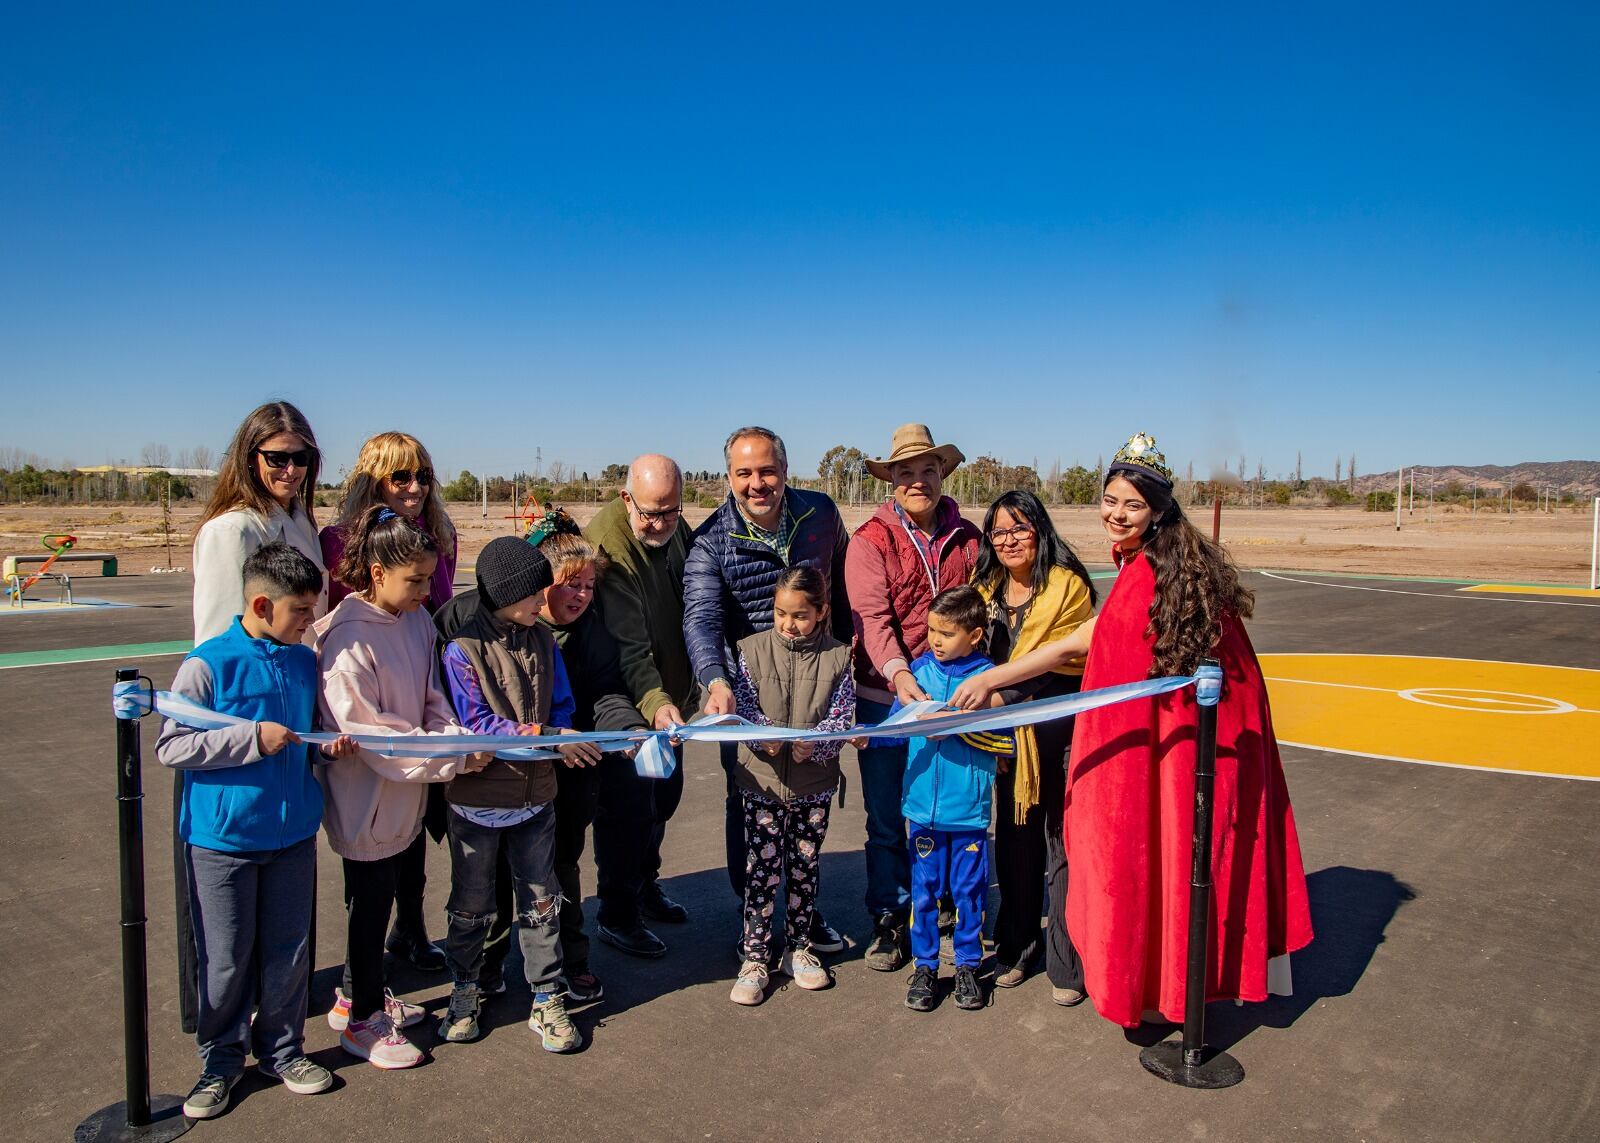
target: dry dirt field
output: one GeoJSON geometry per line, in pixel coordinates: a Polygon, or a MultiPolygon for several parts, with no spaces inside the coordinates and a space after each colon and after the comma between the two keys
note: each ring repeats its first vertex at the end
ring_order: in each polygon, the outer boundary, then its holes
{"type": "MultiPolygon", "coordinates": [[[[1249,568],[1402,575],[1587,586],[1591,537],[1590,511],[1572,508],[1553,513],[1526,512],[1510,515],[1443,509],[1427,514],[1420,505],[1414,515],[1405,515],[1397,532],[1393,516],[1352,509],[1281,508],[1267,509],[1224,509],[1221,537],[1242,566],[1249,568]]],[[[44,531],[76,533],[83,548],[107,548],[124,556],[124,573],[138,573],[165,563],[159,507],[141,506],[48,507],[0,505],[0,553],[35,551],[44,531]]],[[[487,519],[476,505],[451,506],[463,540],[463,564],[470,564],[485,541],[515,528],[506,504],[490,504],[487,519]]],[[[1089,563],[1105,563],[1105,542],[1094,507],[1057,508],[1051,512],[1069,541],[1089,563]]],[[[186,567],[198,507],[183,507],[173,511],[172,563],[186,567]]],[[[867,506],[845,509],[846,524],[853,529],[872,512],[867,506]]],[[[597,506],[577,505],[570,507],[579,522],[586,522],[597,506]]],[[[698,524],[709,512],[694,508],[687,514],[691,525],[698,524]]],[[[1210,510],[1196,512],[1196,522],[1209,532],[1210,510]]],[[[981,519],[981,510],[968,509],[969,518],[981,519]]],[[[332,509],[322,509],[320,519],[331,519],[332,509]]]]}

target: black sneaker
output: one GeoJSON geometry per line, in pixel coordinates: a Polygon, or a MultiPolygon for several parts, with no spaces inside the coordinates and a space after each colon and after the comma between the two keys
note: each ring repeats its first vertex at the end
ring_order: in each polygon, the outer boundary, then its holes
{"type": "Polygon", "coordinates": [[[954,994],[957,1008],[963,1010],[978,1010],[984,1007],[985,997],[975,969],[968,966],[957,966],[955,971],[954,994]]]}
{"type": "Polygon", "coordinates": [[[447,958],[438,946],[428,941],[425,935],[419,937],[395,928],[390,934],[385,943],[386,950],[397,958],[404,959],[421,971],[432,973],[443,972],[449,967],[447,958]]]}
{"type": "Polygon", "coordinates": [[[589,969],[581,972],[569,974],[564,977],[568,999],[571,1004],[587,1004],[596,1002],[604,998],[604,988],[602,983],[589,969]]]}
{"type": "Polygon", "coordinates": [[[222,1114],[228,1107],[232,1088],[239,1082],[241,1075],[225,1076],[205,1072],[198,1080],[182,1106],[182,1114],[189,1119],[208,1119],[222,1114]]]}
{"type": "Polygon", "coordinates": [[[845,947],[845,942],[840,934],[828,924],[820,912],[814,912],[809,931],[811,951],[821,953],[832,953],[842,951],[845,947]]]}
{"type": "Polygon", "coordinates": [[[651,931],[641,925],[637,925],[624,929],[614,929],[598,923],[595,930],[601,941],[629,955],[649,959],[659,958],[667,952],[667,945],[651,931]]]}
{"type": "Polygon", "coordinates": [[[905,920],[893,914],[885,913],[876,918],[874,935],[866,950],[863,958],[868,968],[882,972],[896,971],[905,964],[908,957],[908,939],[905,920]]]}
{"type": "Polygon", "coordinates": [[[661,888],[658,882],[652,881],[642,887],[639,894],[638,903],[639,913],[646,919],[671,924],[683,924],[689,920],[689,914],[685,907],[669,898],[661,888]]]}
{"type": "Polygon", "coordinates": [[[910,977],[905,1003],[909,1009],[919,1012],[929,1012],[935,1009],[938,1002],[937,974],[933,968],[917,966],[910,977]]]}

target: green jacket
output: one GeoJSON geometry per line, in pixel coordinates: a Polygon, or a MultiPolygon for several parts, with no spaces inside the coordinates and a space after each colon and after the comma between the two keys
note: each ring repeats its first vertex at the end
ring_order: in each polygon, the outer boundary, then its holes
{"type": "Polygon", "coordinates": [[[624,679],[644,719],[652,725],[657,711],[666,704],[676,705],[685,720],[692,718],[698,705],[697,688],[691,669],[683,631],[683,573],[692,533],[682,517],[666,546],[647,548],[632,532],[626,503],[619,498],[602,507],[585,530],[585,536],[605,553],[610,565],[597,586],[606,624],[619,646],[624,679]]]}

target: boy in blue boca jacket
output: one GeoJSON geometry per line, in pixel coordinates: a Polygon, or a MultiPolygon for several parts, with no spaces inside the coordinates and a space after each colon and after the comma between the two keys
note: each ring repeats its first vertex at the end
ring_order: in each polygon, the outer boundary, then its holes
{"type": "MultiPolygon", "coordinates": [[[[199,962],[197,1038],[203,1073],[182,1108],[189,1118],[210,1118],[224,1111],[252,1048],[263,1073],[302,1095],[323,1091],[333,1082],[329,1072],[303,1055],[303,1030],[311,957],[308,945],[315,870],[315,837],[324,811],[321,787],[312,773],[312,751],[295,732],[312,730],[318,675],[314,652],[299,641],[309,627],[322,585],[322,572],[306,556],[282,542],[262,546],[243,566],[245,611],[226,632],[195,647],[179,668],[171,690],[209,709],[253,720],[238,726],[204,731],[165,721],[156,747],[161,763],[183,772],[179,830],[184,846],[199,962]]],[[[355,753],[355,742],[343,736],[324,754],[327,760],[355,753]]]]}
{"type": "MultiPolygon", "coordinates": [[[[956,960],[955,997],[958,1009],[982,1009],[985,999],[976,975],[983,958],[982,929],[988,882],[987,840],[997,755],[1010,755],[1015,747],[1008,734],[975,733],[937,738],[910,737],[902,803],[909,830],[912,907],[910,942],[914,963],[905,1004],[914,1011],[930,1011],[937,1005],[938,903],[944,897],[955,902],[957,918],[953,939],[956,960]]],[[[964,585],[940,592],[929,607],[927,636],[930,649],[909,665],[916,682],[932,700],[946,701],[965,678],[994,666],[980,650],[987,628],[987,605],[975,589],[964,585]]]]}

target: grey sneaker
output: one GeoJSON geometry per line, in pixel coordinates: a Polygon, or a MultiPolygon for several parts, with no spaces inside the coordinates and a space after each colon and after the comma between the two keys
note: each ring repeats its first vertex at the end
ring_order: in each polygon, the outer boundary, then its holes
{"type": "Polygon", "coordinates": [[[445,1016],[441,1019],[438,1029],[439,1039],[454,1043],[470,1042],[478,1038],[480,1033],[478,1020],[481,1003],[481,991],[476,983],[457,983],[452,990],[445,1016]]]}
{"type": "Polygon", "coordinates": [[[239,1082],[240,1074],[226,1077],[205,1072],[198,1080],[182,1106],[183,1115],[191,1119],[208,1119],[222,1114],[228,1107],[232,1088],[239,1082]]]}
{"type": "Polygon", "coordinates": [[[529,1027],[540,1034],[542,1048],[551,1053],[566,1053],[574,1051],[582,1046],[581,1036],[565,1010],[565,992],[555,992],[541,1002],[536,992],[529,1020],[529,1027]]]}
{"type": "Polygon", "coordinates": [[[280,1065],[276,1065],[269,1061],[260,1061],[259,1070],[264,1077],[281,1081],[288,1090],[295,1094],[318,1094],[332,1086],[333,1078],[330,1071],[306,1057],[300,1055],[280,1065]]]}

